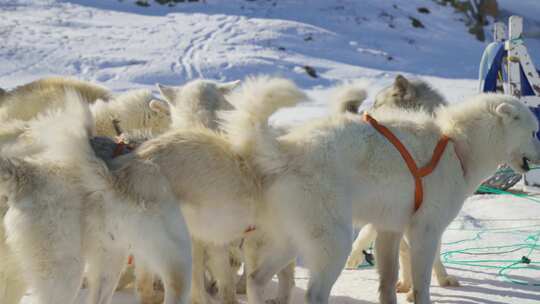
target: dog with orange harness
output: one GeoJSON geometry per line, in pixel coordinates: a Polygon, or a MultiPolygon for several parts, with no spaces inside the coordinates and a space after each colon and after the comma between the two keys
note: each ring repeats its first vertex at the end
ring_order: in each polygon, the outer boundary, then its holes
{"type": "Polygon", "coordinates": [[[460,210],[466,197],[472,194],[478,185],[497,168],[498,163],[506,162],[521,173],[529,170],[529,161],[540,161],[540,144],[534,135],[538,128],[538,123],[529,109],[513,97],[489,94],[475,97],[467,101],[438,109],[435,116],[417,112],[386,111],[377,117],[377,122],[367,123],[357,115],[350,114],[314,121],[292,129],[288,134],[276,138],[265,132],[265,127],[254,133],[252,158],[263,174],[263,180],[269,181],[264,190],[264,198],[280,221],[279,226],[265,232],[272,238],[272,244],[260,249],[246,238],[246,255],[259,257],[249,266],[248,285],[248,296],[250,303],[263,303],[263,288],[273,274],[297,256],[301,256],[311,275],[307,296],[307,303],[327,303],[331,289],[345,263],[351,245],[352,222],[371,222],[378,231],[375,251],[380,278],[380,303],[397,303],[395,289],[398,276],[398,253],[401,240],[404,234],[410,242],[413,289],[410,295],[417,304],[430,304],[429,289],[433,262],[442,233],[460,210]],[[384,126],[389,132],[378,130],[376,126],[384,126]],[[404,148],[395,148],[398,141],[404,148]]]}

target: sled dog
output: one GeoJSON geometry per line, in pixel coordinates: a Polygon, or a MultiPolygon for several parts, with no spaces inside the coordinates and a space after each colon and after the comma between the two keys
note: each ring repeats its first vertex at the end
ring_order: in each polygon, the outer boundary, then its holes
{"type": "MultiPolygon", "coordinates": [[[[384,89],[376,95],[376,102],[373,108],[367,112],[376,117],[378,112],[390,108],[400,108],[412,110],[424,111],[432,115],[438,107],[447,105],[447,102],[441,94],[435,90],[427,83],[421,80],[410,81],[401,75],[398,75],[392,85],[384,89]]],[[[376,239],[376,231],[372,224],[366,224],[361,230],[353,244],[353,248],[347,262],[346,266],[353,269],[363,262],[364,258],[363,252],[376,239]]],[[[403,240],[400,246],[401,278],[397,285],[397,292],[407,292],[411,289],[410,265],[403,263],[409,260],[408,256],[409,254],[407,241],[403,240]]],[[[459,286],[458,279],[448,274],[439,256],[437,256],[434,265],[433,269],[440,286],[459,286]]]]}
{"type": "MultiPolygon", "coordinates": [[[[43,147],[42,151],[28,157],[4,156],[0,157],[0,200],[8,206],[4,219],[4,224],[7,248],[16,262],[14,268],[0,271],[16,271],[8,274],[8,278],[23,278],[16,282],[25,284],[14,288],[0,288],[9,294],[5,297],[16,303],[24,290],[31,289],[32,304],[73,303],[82,281],[83,271],[86,263],[89,286],[89,303],[109,303],[121,273],[126,264],[128,253],[132,254],[160,276],[165,288],[165,303],[187,303],[190,288],[191,250],[189,234],[176,199],[168,182],[154,166],[147,162],[138,167],[139,172],[123,166],[134,158],[130,155],[104,160],[97,157],[92,146],[93,119],[86,103],[78,94],[68,91],[65,99],[66,105],[64,110],[56,110],[31,123],[28,131],[43,147]]],[[[0,284],[14,284],[9,280],[0,284]]],[[[102,138],[114,145],[113,140],[102,138]]]]}
{"type": "Polygon", "coordinates": [[[391,143],[371,125],[364,122],[355,115],[342,115],[314,121],[294,128],[284,136],[276,137],[265,124],[251,123],[246,114],[257,117],[258,113],[251,104],[235,106],[243,115],[229,116],[226,127],[232,143],[250,159],[262,174],[263,186],[263,201],[273,209],[266,211],[279,220],[279,224],[260,224],[260,233],[265,233],[265,245],[258,244],[248,237],[244,245],[248,269],[248,298],[250,303],[264,303],[263,288],[273,275],[298,255],[302,256],[311,276],[306,298],[308,303],[327,303],[331,289],[345,263],[351,248],[352,222],[371,222],[377,230],[376,255],[380,279],[380,303],[396,303],[395,287],[397,282],[399,245],[403,235],[407,235],[410,245],[413,288],[412,293],[416,303],[430,304],[429,287],[433,262],[442,233],[461,208],[466,197],[472,193],[485,177],[494,171],[499,163],[506,162],[519,172],[529,171],[529,161],[540,161],[540,145],[534,135],[538,128],[538,123],[528,108],[513,97],[487,94],[476,96],[468,101],[439,108],[434,116],[419,112],[410,112],[403,116],[403,110],[385,111],[378,116],[379,123],[390,129],[408,149],[420,167],[428,162],[435,146],[441,137],[446,136],[451,139],[434,171],[423,179],[424,199],[418,211],[414,212],[414,184],[410,173],[401,156],[391,143]]]}
{"type": "Polygon", "coordinates": [[[409,80],[403,76],[398,74],[394,80],[393,84],[383,89],[376,95],[373,109],[388,108],[386,107],[417,110],[422,110],[433,114],[437,107],[447,105],[445,98],[436,90],[431,87],[428,83],[422,80],[409,80]]]}

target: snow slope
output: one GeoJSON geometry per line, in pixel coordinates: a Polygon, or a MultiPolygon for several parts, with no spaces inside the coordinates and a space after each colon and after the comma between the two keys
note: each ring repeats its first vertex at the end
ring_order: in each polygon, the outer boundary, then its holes
{"type": "MultiPolygon", "coordinates": [[[[101,83],[117,91],[145,87],[152,88],[155,83],[176,84],[200,77],[228,80],[243,78],[248,74],[268,73],[292,78],[308,91],[313,100],[279,113],[272,118],[275,124],[295,124],[313,117],[327,115],[326,102],[331,86],[342,81],[367,81],[370,93],[369,103],[378,90],[389,83],[397,73],[426,79],[443,92],[450,101],[457,101],[476,92],[478,61],[485,46],[468,33],[458,14],[450,7],[440,7],[432,1],[322,0],[262,0],[256,1],[234,0],[208,0],[204,3],[185,3],[170,7],[153,4],[147,8],[140,7],[127,0],[0,0],[0,87],[9,88],[48,75],[69,75],[101,83]],[[309,77],[303,66],[315,68],[317,78],[309,77]],[[419,19],[425,28],[413,28],[411,17],[419,19]],[[422,6],[431,12],[425,15],[417,11],[422,6]]],[[[531,242],[530,236],[540,231],[540,204],[520,198],[508,197],[475,196],[466,203],[464,209],[445,235],[443,251],[485,246],[518,244],[516,251],[506,254],[453,254],[449,263],[467,259],[518,259],[527,254],[527,248],[520,249],[519,244],[531,242]],[[506,228],[523,227],[510,233],[506,228]]],[[[457,275],[463,284],[463,288],[432,288],[433,296],[438,303],[540,303],[540,287],[514,284],[497,275],[498,269],[475,266],[471,267],[448,263],[451,273],[457,275]]],[[[377,274],[372,268],[344,271],[333,290],[331,303],[377,303],[377,274]]],[[[513,1],[503,0],[499,2],[506,13],[523,13],[533,27],[540,21],[540,3],[536,0],[513,1]]],[[[510,271],[511,278],[540,283],[540,270],[537,263],[536,270],[525,269],[510,271]]],[[[299,266],[297,276],[294,303],[301,303],[309,275],[299,266]]],[[[526,42],[533,58],[540,66],[540,39],[531,39],[526,42]]],[[[114,303],[134,303],[134,297],[127,292],[115,295],[114,303]]],[[[533,261],[540,259],[539,251],[533,251],[530,256],[533,261]]],[[[27,297],[23,303],[31,304],[27,297]]]]}

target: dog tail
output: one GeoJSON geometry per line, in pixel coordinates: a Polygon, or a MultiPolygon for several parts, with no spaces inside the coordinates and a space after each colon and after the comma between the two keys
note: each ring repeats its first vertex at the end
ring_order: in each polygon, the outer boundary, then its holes
{"type": "Polygon", "coordinates": [[[348,112],[354,113],[358,113],[359,108],[367,97],[367,92],[364,84],[345,84],[336,88],[333,95],[335,95],[331,98],[332,114],[342,114],[348,112]]]}
{"type": "Polygon", "coordinates": [[[281,155],[275,132],[268,124],[269,117],[279,109],[283,107],[292,107],[302,100],[306,99],[306,95],[292,82],[286,79],[261,76],[247,79],[240,88],[229,95],[228,100],[236,109],[219,114],[222,121],[222,128],[227,134],[234,149],[241,155],[249,157],[254,157],[257,164],[268,170],[280,165],[281,155]]]}
{"type": "Polygon", "coordinates": [[[78,163],[89,153],[89,139],[94,133],[94,121],[88,105],[83,99],[80,94],[73,90],[66,90],[65,95],[65,107],[47,112],[38,116],[35,120],[29,122],[28,131],[34,141],[44,149],[39,155],[43,158],[52,161],[78,163]]]}
{"type": "Polygon", "coordinates": [[[65,93],[65,106],[61,109],[47,113],[30,124],[31,136],[37,138],[39,144],[43,146],[43,151],[38,156],[48,161],[71,167],[77,169],[79,178],[85,185],[94,189],[102,189],[106,188],[112,177],[105,163],[97,157],[91,145],[90,140],[95,135],[95,124],[93,116],[88,103],[82,95],[76,91],[67,89],[65,93]]]}

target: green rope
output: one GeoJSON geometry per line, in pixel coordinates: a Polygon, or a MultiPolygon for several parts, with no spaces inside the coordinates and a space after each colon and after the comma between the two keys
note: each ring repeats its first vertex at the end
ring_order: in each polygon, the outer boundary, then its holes
{"type": "MultiPolygon", "coordinates": [[[[470,238],[442,244],[447,245],[457,245],[471,241],[477,241],[482,239],[484,235],[488,233],[509,234],[518,234],[529,233],[522,243],[507,245],[464,248],[456,250],[452,250],[441,253],[441,258],[445,264],[449,264],[498,270],[497,275],[504,280],[515,284],[531,286],[540,286],[540,282],[530,282],[511,278],[510,272],[514,270],[540,270],[540,261],[535,261],[530,258],[540,252],[540,244],[538,244],[540,237],[540,224],[509,228],[477,229],[479,230],[474,236],[470,238]],[[515,254],[518,252],[525,252],[520,258],[502,259],[461,259],[455,256],[481,256],[515,254]]],[[[485,186],[481,186],[479,190],[485,193],[491,193],[501,195],[509,195],[520,198],[525,199],[530,202],[540,203],[540,199],[534,198],[527,194],[515,193],[510,192],[485,186]]]]}
{"type": "MultiPolygon", "coordinates": [[[[476,229],[471,229],[471,231],[478,231],[473,237],[442,244],[447,246],[458,245],[468,242],[481,240],[485,234],[489,233],[510,234],[519,234],[535,232],[527,236],[522,243],[506,245],[464,248],[457,250],[452,250],[441,253],[441,259],[445,264],[449,264],[498,270],[497,275],[506,281],[514,284],[530,286],[540,286],[540,282],[536,282],[514,279],[510,277],[510,272],[514,270],[540,270],[540,259],[538,261],[530,259],[533,254],[540,258],[540,246],[539,242],[540,238],[540,224],[535,225],[530,225],[506,228],[476,229]],[[461,255],[466,255],[470,256],[479,255],[495,255],[514,254],[523,251],[527,252],[519,258],[505,259],[459,259],[454,256],[461,255]]],[[[500,195],[508,195],[526,200],[535,203],[540,203],[540,199],[531,196],[525,193],[515,193],[502,190],[483,185],[477,189],[483,193],[490,193],[500,195]]],[[[498,171],[498,173],[514,172],[511,168],[498,171]]],[[[358,268],[368,268],[372,266],[367,263],[358,266],[358,268]]],[[[454,230],[467,231],[467,229],[456,229],[450,228],[447,230],[454,230]]],[[[534,167],[530,170],[538,170],[540,167],[534,167]]]]}
{"type": "MultiPolygon", "coordinates": [[[[540,259],[538,261],[530,259],[534,255],[540,258],[540,224],[534,225],[526,225],[514,227],[508,227],[484,229],[464,229],[450,228],[447,230],[455,230],[476,232],[472,237],[442,244],[446,246],[460,245],[472,241],[478,241],[483,239],[484,235],[489,233],[504,234],[528,234],[522,243],[495,246],[473,247],[446,251],[441,253],[441,258],[443,263],[447,264],[498,270],[497,276],[510,283],[529,286],[540,286],[540,282],[525,281],[511,278],[511,271],[522,270],[540,270],[540,259]],[[517,257],[505,259],[462,259],[457,256],[493,256],[508,255],[513,254],[514,256],[519,252],[524,252],[524,255],[518,254],[517,257]]],[[[509,192],[486,186],[482,186],[478,189],[485,193],[491,193],[501,195],[508,195],[524,199],[530,202],[540,203],[540,200],[527,194],[509,192]]],[[[358,266],[359,269],[373,267],[367,263],[358,266]]],[[[539,167],[533,169],[539,169],[539,167]]]]}

